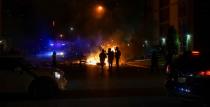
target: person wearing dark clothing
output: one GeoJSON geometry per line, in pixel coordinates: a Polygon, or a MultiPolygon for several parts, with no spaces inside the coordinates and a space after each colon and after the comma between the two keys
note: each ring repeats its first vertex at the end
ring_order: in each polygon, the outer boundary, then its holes
{"type": "Polygon", "coordinates": [[[108,50],[107,56],[108,54],[108,59],[109,69],[111,69],[113,64],[114,57],[114,53],[111,49],[110,47],[108,50]]]}
{"type": "Polygon", "coordinates": [[[115,54],[116,64],[117,68],[119,68],[119,64],[120,60],[121,52],[117,46],[115,50],[115,54]]]}
{"type": "Polygon", "coordinates": [[[56,51],[53,51],[52,58],[52,67],[56,67],[56,51]]]}
{"type": "Polygon", "coordinates": [[[152,54],[151,65],[151,72],[158,71],[158,59],[157,52],[155,50],[152,54]]]}
{"type": "Polygon", "coordinates": [[[101,50],[103,51],[99,54],[100,62],[100,63],[102,67],[103,68],[105,64],[105,60],[106,58],[107,57],[104,49],[101,50]]]}

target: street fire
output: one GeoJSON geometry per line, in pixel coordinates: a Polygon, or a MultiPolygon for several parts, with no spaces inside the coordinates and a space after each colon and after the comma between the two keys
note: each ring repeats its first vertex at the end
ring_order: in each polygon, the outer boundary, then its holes
{"type": "MultiPolygon", "coordinates": [[[[87,59],[87,64],[92,65],[96,65],[100,63],[99,55],[101,51],[101,49],[99,49],[95,52],[90,54],[87,59]]],[[[107,50],[109,49],[107,48],[111,48],[112,51],[115,51],[115,47],[117,46],[108,47],[106,46],[101,46],[102,49],[107,50]]],[[[105,61],[105,62],[107,66],[108,61],[107,63],[107,57],[105,61]]],[[[109,46],[110,46],[110,45],[109,44],[109,46]]]]}
{"type": "MultiPolygon", "coordinates": [[[[100,63],[100,60],[99,55],[102,49],[104,49],[106,52],[107,54],[108,48],[112,48],[110,49],[115,52],[115,48],[120,46],[118,44],[113,42],[113,41],[112,39],[111,43],[104,43],[96,49],[95,50],[94,52],[90,53],[88,57],[87,58],[87,64],[92,65],[96,65],[100,63]]],[[[108,64],[108,59],[107,61],[108,57],[107,59],[106,57],[105,64],[108,65],[107,62],[108,64]]],[[[121,56],[121,60],[120,63],[124,62],[123,61],[121,56]]],[[[113,61],[113,66],[115,64],[113,61]]]]}
{"type": "Polygon", "coordinates": [[[87,64],[92,65],[97,65],[98,62],[99,64],[99,56],[98,58],[99,54],[100,53],[93,53],[95,54],[91,54],[87,59],[87,64]]]}

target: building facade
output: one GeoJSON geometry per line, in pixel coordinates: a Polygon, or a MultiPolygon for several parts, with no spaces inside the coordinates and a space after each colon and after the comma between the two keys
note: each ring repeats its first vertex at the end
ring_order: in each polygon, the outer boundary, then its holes
{"type": "Polygon", "coordinates": [[[192,49],[193,47],[193,37],[194,33],[193,14],[193,0],[149,0],[146,2],[149,2],[152,14],[153,19],[156,23],[156,27],[154,35],[157,39],[156,43],[159,43],[159,40],[163,37],[167,37],[168,29],[171,25],[172,26],[176,29],[180,42],[180,49],[187,49],[185,48],[192,49]],[[187,35],[190,36],[190,45],[187,45],[186,41],[187,35]]]}

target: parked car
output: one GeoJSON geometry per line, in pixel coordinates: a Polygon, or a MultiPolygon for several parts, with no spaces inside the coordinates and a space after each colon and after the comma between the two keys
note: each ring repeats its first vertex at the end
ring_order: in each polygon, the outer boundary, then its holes
{"type": "Polygon", "coordinates": [[[39,97],[50,96],[56,95],[60,90],[65,90],[65,86],[67,82],[64,76],[64,72],[59,69],[55,68],[45,67],[47,68],[39,68],[35,67],[27,61],[26,61],[24,57],[18,56],[0,56],[0,93],[29,93],[30,95],[39,97]]]}
{"type": "Polygon", "coordinates": [[[166,81],[166,87],[170,95],[176,95],[188,97],[193,98],[198,98],[209,99],[210,95],[210,62],[209,57],[204,55],[197,51],[192,51],[194,52],[189,52],[179,56],[179,57],[174,60],[172,64],[167,66],[168,77],[166,81]]]}

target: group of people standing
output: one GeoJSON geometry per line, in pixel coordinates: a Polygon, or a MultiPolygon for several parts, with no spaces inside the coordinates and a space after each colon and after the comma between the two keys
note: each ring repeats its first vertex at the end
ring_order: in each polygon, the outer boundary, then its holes
{"type": "Polygon", "coordinates": [[[109,69],[112,69],[114,57],[116,61],[116,67],[119,68],[119,64],[121,53],[121,52],[117,46],[115,49],[115,52],[110,49],[112,48],[108,48],[108,52],[106,54],[106,52],[103,48],[102,50],[100,54],[99,53],[100,63],[101,67],[103,68],[105,64],[105,60],[107,57],[108,55],[108,61],[109,69]]]}

